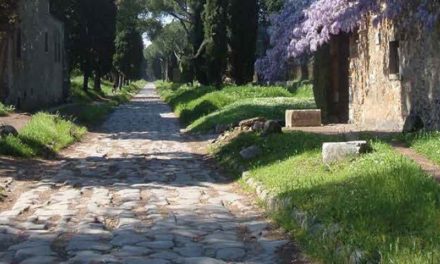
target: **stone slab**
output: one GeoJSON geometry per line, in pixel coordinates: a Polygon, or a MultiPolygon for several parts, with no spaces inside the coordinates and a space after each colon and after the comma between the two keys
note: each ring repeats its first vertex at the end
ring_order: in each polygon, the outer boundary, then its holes
{"type": "Polygon", "coordinates": [[[286,113],[286,126],[287,128],[298,127],[308,127],[321,126],[322,124],[321,114],[321,110],[317,109],[312,109],[308,110],[287,110],[286,113]]]}
{"type": "Polygon", "coordinates": [[[323,145],[322,152],[323,162],[328,165],[351,158],[355,158],[364,153],[368,152],[370,148],[367,141],[351,141],[349,142],[338,142],[324,143],[323,145]]]}

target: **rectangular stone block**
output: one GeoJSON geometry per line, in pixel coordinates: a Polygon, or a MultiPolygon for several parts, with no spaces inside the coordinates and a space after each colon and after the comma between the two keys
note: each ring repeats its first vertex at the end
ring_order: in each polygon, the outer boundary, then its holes
{"type": "Polygon", "coordinates": [[[309,127],[320,126],[322,125],[321,114],[321,110],[317,109],[312,109],[308,110],[287,110],[286,113],[286,126],[287,128],[296,127],[309,127]]]}
{"type": "Polygon", "coordinates": [[[329,165],[346,159],[358,157],[360,155],[366,153],[370,151],[370,147],[367,141],[352,141],[348,142],[341,142],[323,143],[322,154],[324,164],[329,165]]]}

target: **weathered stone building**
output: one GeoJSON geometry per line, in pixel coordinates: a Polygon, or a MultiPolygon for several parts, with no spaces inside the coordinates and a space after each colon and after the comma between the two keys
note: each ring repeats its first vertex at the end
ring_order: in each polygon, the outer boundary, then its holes
{"type": "Polygon", "coordinates": [[[50,0],[19,0],[18,5],[18,18],[16,23],[7,29],[0,33],[0,101],[6,104],[14,105],[18,108],[28,110],[58,103],[63,100],[67,90],[67,73],[65,65],[64,46],[64,28],[63,23],[52,16],[50,12],[50,0]]]}
{"type": "Polygon", "coordinates": [[[343,34],[333,37],[332,41],[316,53],[314,71],[317,100],[323,110],[324,120],[328,123],[351,123],[365,130],[400,131],[423,127],[427,129],[440,129],[440,24],[431,30],[415,27],[411,29],[401,27],[397,24],[390,21],[386,21],[378,25],[373,25],[372,18],[366,18],[361,24],[357,32],[350,34],[343,34]]]}

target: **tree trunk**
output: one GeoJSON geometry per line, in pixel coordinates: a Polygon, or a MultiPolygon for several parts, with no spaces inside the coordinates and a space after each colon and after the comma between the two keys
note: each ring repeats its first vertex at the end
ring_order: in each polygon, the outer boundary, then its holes
{"type": "Polygon", "coordinates": [[[113,88],[113,92],[116,92],[117,88],[118,90],[119,84],[119,80],[120,78],[118,73],[114,73],[113,80],[114,81],[113,88]]]}
{"type": "Polygon", "coordinates": [[[87,92],[88,90],[88,86],[89,76],[90,78],[89,74],[91,74],[87,71],[84,72],[83,85],[83,90],[87,92]]]}
{"type": "Polygon", "coordinates": [[[124,76],[123,75],[119,75],[119,82],[118,86],[119,90],[121,90],[123,85],[124,80],[124,76]]]}
{"type": "Polygon", "coordinates": [[[100,72],[98,71],[95,72],[94,83],[94,90],[98,92],[101,92],[101,79],[100,72]]]}

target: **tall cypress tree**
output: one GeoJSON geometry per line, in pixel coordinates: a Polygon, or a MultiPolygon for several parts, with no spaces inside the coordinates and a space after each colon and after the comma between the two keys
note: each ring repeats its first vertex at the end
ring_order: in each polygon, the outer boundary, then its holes
{"type": "Polygon", "coordinates": [[[209,83],[218,86],[222,84],[222,78],[226,68],[227,56],[227,18],[228,0],[206,0],[205,9],[203,14],[204,26],[204,35],[207,42],[205,53],[207,72],[207,78],[209,83]]]}
{"type": "Polygon", "coordinates": [[[230,0],[229,11],[229,34],[230,56],[231,75],[237,84],[241,85],[252,81],[254,72],[254,68],[256,48],[258,24],[258,7],[257,0],[230,0]]]}
{"type": "MultiPolygon", "coordinates": [[[[190,7],[192,11],[191,22],[191,43],[193,47],[193,53],[197,53],[203,43],[204,39],[204,24],[202,16],[205,4],[206,4],[206,0],[192,0],[190,3],[190,7]]],[[[192,60],[192,65],[195,76],[198,81],[202,84],[207,84],[208,82],[206,70],[206,62],[204,57],[199,55],[192,60]]]]}

